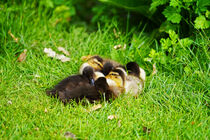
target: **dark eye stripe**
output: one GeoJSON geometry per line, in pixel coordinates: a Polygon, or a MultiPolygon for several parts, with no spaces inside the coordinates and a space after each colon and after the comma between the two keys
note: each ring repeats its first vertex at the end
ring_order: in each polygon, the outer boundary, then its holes
{"type": "Polygon", "coordinates": [[[95,63],[101,68],[103,68],[101,64],[99,63],[95,63]]]}

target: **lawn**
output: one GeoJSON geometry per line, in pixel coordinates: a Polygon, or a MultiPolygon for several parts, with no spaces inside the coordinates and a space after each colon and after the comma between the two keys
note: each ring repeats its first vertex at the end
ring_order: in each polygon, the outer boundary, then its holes
{"type": "MultiPolygon", "coordinates": [[[[11,5],[1,5],[0,16],[0,99],[0,139],[62,139],[66,137],[65,133],[69,132],[74,134],[76,138],[81,139],[210,139],[209,94],[209,70],[204,70],[201,78],[196,78],[192,75],[183,74],[178,76],[172,72],[168,71],[158,71],[156,75],[151,76],[152,70],[152,65],[143,61],[144,50],[151,46],[149,37],[141,33],[136,33],[135,41],[133,43],[129,37],[129,33],[125,33],[119,29],[117,21],[113,21],[102,27],[98,25],[98,30],[93,32],[89,32],[88,27],[82,27],[74,24],[64,28],[63,24],[55,25],[49,20],[45,13],[24,4],[20,4],[18,8],[11,5]],[[124,64],[130,61],[135,61],[139,63],[141,67],[145,69],[147,73],[147,79],[144,91],[137,99],[129,96],[123,96],[111,102],[99,102],[102,106],[99,110],[90,111],[94,104],[89,104],[85,105],[73,103],[65,106],[58,100],[47,96],[45,91],[53,86],[67,76],[78,73],[79,67],[82,64],[81,57],[89,54],[97,54],[117,61],[124,64]],[[70,61],[64,63],[56,59],[48,57],[44,52],[44,48],[52,48],[55,52],[60,45],[70,52],[70,61]],[[27,55],[25,60],[21,62],[17,61],[18,57],[25,49],[27,49],[27,55]],[[120,44],[128,44],[126,49],[115,50],[114,46],[120,44]],[[121,31],[120,35],[117,39],[113,29],[121,31]],[[9,31],[19,40],[17,42],[10,36],[9,31]],[[114,119],[107,119],[111,115],[115,115],[114,119]],[[138,50],[140,44],[142,49],[138,50]]],[[[207,59],[203,62],[209,63],[207,59]]]]}

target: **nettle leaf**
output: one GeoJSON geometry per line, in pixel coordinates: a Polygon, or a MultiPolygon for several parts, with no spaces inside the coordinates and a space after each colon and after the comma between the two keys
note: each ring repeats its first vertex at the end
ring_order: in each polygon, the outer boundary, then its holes
{"type": "Polygon", "coordinates": [[[172,45],[171,41],[168,37],[167,39],[161,38],[160,42],[163,49],[166,50],[172,45]]]}
{"type": "Polygon", "coordinates": [[[171,30],[169,30],[169,36],[171,39],[172,40],[177,40],[178,38],[178,36],[175,31],[171,30]]]}
{"type": "Polygon", "coordinates": [[[151,6],[150,7],[150,11],[155,10],[156,10],[156,9],[158,6],[166,4],[169,0],[152,0],[151,6]]]}
{"type": "Polygon", "coordinates": [[[153,49],[151,49],[149,56],[149,57],[154,58],[155,58],[156,54],[156,51],[153,49]]]}
{"type": "Polygon", "coordinates": [[[210,21],[206,20],[205,16],[201,15],[200,16],[196,18],[194,22],[195,22],[195,28],[198,29],[205,29],[209,28],[210,24],[210,21]]]}
{"type": "Polygon", "coordinates": [[[184,47],[190,47],[190,44],[191,46],[193,42],[194,41],[188,38],[184,38],[184,39],[179,40],[180,45],[182,45],[184,47]]]}
{"type": "Polygon", "coordinates": [[[179,9],[169,6],[166,8],[164,8],[166,9],[162,12],[167,19],[167,20],[172,22],[173,23],[180,23],[182,16],[180,14],[180,9],[178,8],[179,9]]]}
{"type": "Polygon", "coordinates": [[[170,6],[175,7],[180,7],[181,3],[181,1],[179,0],[171,0],[170,2],[170,6]]]}
{"type": "Polygon", "coordinates": [[[178,36],[175,31],[171,30],[170,29],[168,33],[169,33],[170,40],[171,38],[171,43],[172,45],[176,45],[178,38],[178,36]]]}

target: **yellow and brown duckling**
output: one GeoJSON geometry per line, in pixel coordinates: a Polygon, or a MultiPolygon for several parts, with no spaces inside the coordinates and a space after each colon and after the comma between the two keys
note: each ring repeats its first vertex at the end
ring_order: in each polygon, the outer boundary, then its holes
{"type": "Polygon", "coordinates": [[[90,66],[91,67],[96,71],[101,71],[103,68],[103,59],[101,57],[97,56],[93,56],[87,55],[89,56],[84,56],[83,55],[82,60],[86,62],[84,63],[80,66],[79,74],[80,73],[81,75],[85,67],[90,66]]]}
{"type": "Polygon", "coordinates": [[[128,64],[127,62],[126,68],[122,66],[115,67],[115,69],[110,72],[109,73],[106,77],[109,87],[114,95],[115,98],[119,96],[124,93],[126,94],[130,94],[135,97],[136,97],[142,92],[144,85],[146,77],[146,75],[145,71],[141,68],[140,68],[138,64],[134,62],[129,62],[128,64]],[[127,68],[128,74],[126,71],[127,68]]]}
{"type": "Polygon", "coordinates": [[[97,55],[90,55],[86,56],[84,56],[83,55],[82,60],[86,62],[82,64],[80,68],[80,72],[78,73],[82,74],[83,69],[88,66],[91,66],[95,71],[95,72],[99,71],[103,73],[105,75],[106,75],[114,68],[121,65],[120,63],[119,65],[119,63],[109,59],[105,59],[97,55]]]}
{"type": "Polygon", "coordinates": [[[108,100],[112,96],[108,88],[109,88],[105,78],[102,76],[94,80],[95,74],[93,68],[88,66],[89,67],[85,67],[83,71],[83,74],[73,75],[68,77],[57,84],[52,90],[48,91],[47,90],[47,95],[58,97],[62,102],[66,103],[72,100],[76,100],[77,102],[82,99],[85,98],[92,102],[95,100],[100,100],[102,96],[102,93],[104,93],[105,99],[108,100]]]}
{"type": "Polygon", "coordinates": [[[114,98],[118,97],[119,96],[123,93],[125,92],[125,87],[124,89],[125,83],[125,77],[126,79],[125,75],[126,76],[124,72],[125,71],[123,71],[120,69],[116,69],[118,68],[114,69],[111,71],[109,73],[106,77],[107,82],[109,86],[109,88],[112,93],[114,98]]]}

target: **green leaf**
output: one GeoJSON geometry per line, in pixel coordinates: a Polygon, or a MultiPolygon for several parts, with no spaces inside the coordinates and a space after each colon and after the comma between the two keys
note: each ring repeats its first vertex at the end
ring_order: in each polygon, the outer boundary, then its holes
{"type": "Polygon", "coordinates": [[[173,23],[180,23],[182,17],[179,12],[180,10],[176,8],[169,6],[166,8],[165,9],[163,12],[164,16],[168,19],[167,20],[172,22],[173,23]]]}
{"type": "Polygon", "coordinates": [[[69,7],[65,5],[60,5],[62,6],[57,6],[54,11],[56,13],[61,13],[67,11],[71,10],[70,9],[69,7]]]}
{"type": "Polygon", "coordinates": [[[197,6],[201,12],[203,12],[207,10],[208,9],[206,8],[210,6],[210,1],[208,0],[198,0],[197,2],[197,6]]]}
{"type": "Polygon", "coordinates": [[[191,46],[193,42],[194,41],[188,38],[183,38],[185,39],[182,39],[178,42],[184,47],[190,47],[190,44],[191,46]]]}
{"type": "Polygon", "coordinates": [[[169,30],[169,36],[171,40],[177,40],[178,38],[178,36],[175,31],[171,30],[169,30]]]}
{"type": "Polygon", "coordinates": [[[53,2],[50,0],[43,0],[39,2],[41,3],[40,4],[44,6],[49,8],[53,8],[54,6],[53,2]]]}
{"type": "Polygon", "coordinates": [[[201,15],[200,16],[196,18],[194,22],[195,22],[195,28],[198,29],[205,29],[209,28],[210,24],[209,26],[210,22],[206,20],[205,16],[201,15]]]}
{"type": "Polygon", "coordinates": [[[156,9],[158,6],[166,4],[169,0],[152,0],[151,6],[150,7],[150,11],[155,10],[156,10],[156,9]]]}
{"type": "Polygon", "coordinates": [[[175,7],[180,7],[181,3],[179,0],[171,0],[170,2],[170,6],[175,7]]]}
{"type": "Polygon", "coordinates": [[[183,0],[183,2],[188,3],[195,2],[197,0],[183,0]]]}
{"type": "Polygon", "coordinates": [[[155,58],[156,54],[156,51],[153,49],[151,49],[149,56],[149,57],[154,58],[155,58]]]}
{"type": "Polygon", "coordinates": [[[206,18],[209,18],[210,16],[210,11],[207,10],[205,14],[206,18]]]}
{"type": "Polygon", "coordinates": [[[111,4],[119,7],[124,8],[129,10],[138,12],[150,19],[152,19],[152,16],[154,12],[149,10],[151,2],[153,1],[151,0],[99,0],[99,1],[111,4]]]}
{"type": "Polygon", "coordinates": [[[163,49],[166,50],[171,46],[171,41],[168,37],[167,39],[161,38],[160,42],[163,49]]]}
{"type": "Polygon", "coordinates": [[[178,25],[172,24],[171,22],[166,20],[166,21],[162,23],[159,29],[160,32],[164,32],[168,33],[170,29],[171,30],[176,30],[178,25]]]}

